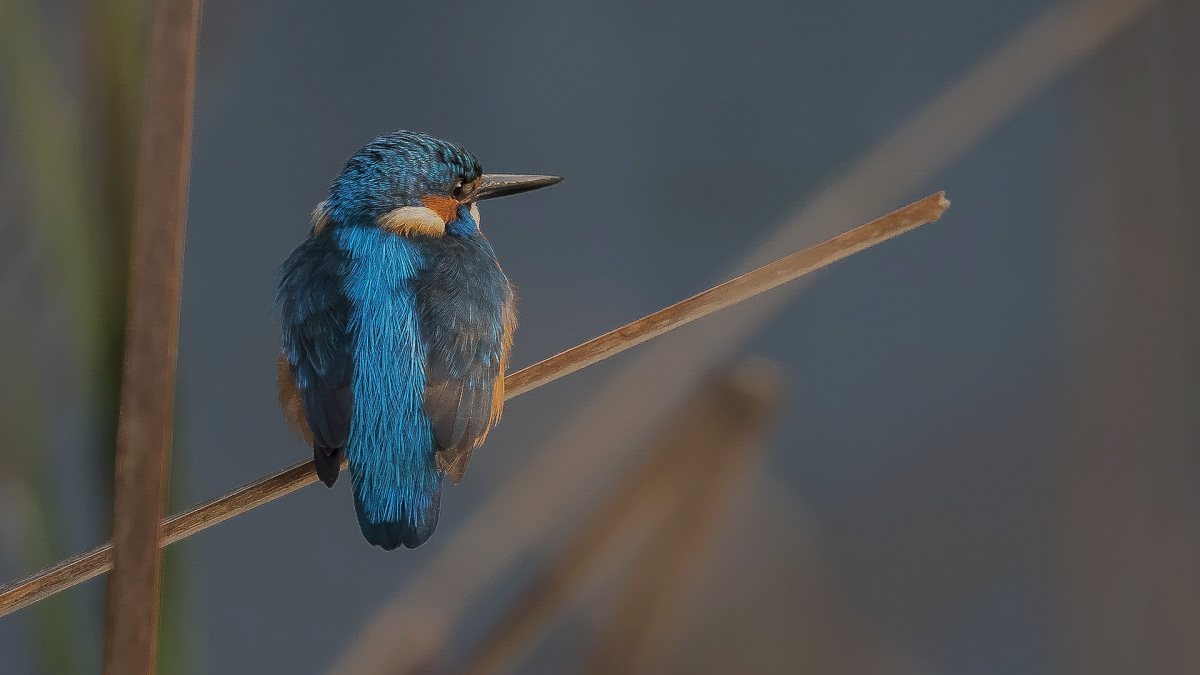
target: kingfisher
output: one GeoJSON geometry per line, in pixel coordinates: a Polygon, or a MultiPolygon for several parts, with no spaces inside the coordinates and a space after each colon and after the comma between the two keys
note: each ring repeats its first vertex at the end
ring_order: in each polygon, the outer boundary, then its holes
{"type": "Polygon", "coordinates": [[[444,476],[459,483],[471,456],[503,413],[504,377],[517,321],[513,287],[499,266],[493,248],[480,230],[479,201],[557,184],[560,176],[484,173],[476,157],[459,146],[421,133],[399,130],[379,136],[355,152],[331,184],[327,198],[315,208],[309,235],[280,267],[275,301],[283,339],[277,370],[280,404],[288,421],[311,446],[317,475],[330,488],[337,480],[344,457],[348,464],[358,524],[367,542],[386,550],[420,547],[437,527],[444,476]]]}

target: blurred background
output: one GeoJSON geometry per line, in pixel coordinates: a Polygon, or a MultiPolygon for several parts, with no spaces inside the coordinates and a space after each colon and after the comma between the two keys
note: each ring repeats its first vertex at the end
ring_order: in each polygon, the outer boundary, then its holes
{"type": "MultiPolygon", "coordinates": [[[[1189,0],[798,2],[335,3],[207,0],[201,27],[170,511],[201,502],[309,456],[276,410],[274,374],[279,334],[270,314],[276,267],[307,234],[308,215],[347,156],[373,136],[398,127],[424,131],[464,144],[491,170],[565,175],[552,190],[485,204],[483,226],[521,297],[514,367],[527,365],[744,271],[944,188],[954,205],[942,220],[758,300],[714,316],[512,401],[461,485],[447,490],[439,532],[422,549],[383,554],[360,539],[346,480],[331,491],[312,486],[173,545],[167,556],[160,660],[162,673],[487,672],[1200,673],[1200,33],[1200,4],[1189,0]]],[[[11,580],[107,540],[128,242],[149,6],[147,0],[0,0],[0,578],[11,580]]],[[[96,579],[0,620],[3,673],[99,673],[104,581],[96,579]]]]}

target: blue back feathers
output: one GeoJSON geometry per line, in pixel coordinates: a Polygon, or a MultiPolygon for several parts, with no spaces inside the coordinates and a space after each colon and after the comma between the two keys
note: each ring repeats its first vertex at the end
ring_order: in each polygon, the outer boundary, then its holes
{"type": "Polygon", "coordinates": [[[426,540],[436,527],[443,474],[459,480],[473,448],[480,444],[498,414],[503,395],[503,374],[515,319],[512,290],[466,204],[461,205],[443,237],[400,236],[378,228],[376,218],[398,207],[420,205],[422,196],[448,194],[460,179],[468,182],[483,174],[477,159],[456,146],[421,134],[400,131],[379,137],[356,153],[333,183],[324,209],[329,221],[294,251],[281,268],[277,302],[283,336],[283,357],[301,397],[319,474],[328,485],[335,480],[343,454],[349,463],[358,521],[367,540],[383,548],[416,547],[426,540]]]}

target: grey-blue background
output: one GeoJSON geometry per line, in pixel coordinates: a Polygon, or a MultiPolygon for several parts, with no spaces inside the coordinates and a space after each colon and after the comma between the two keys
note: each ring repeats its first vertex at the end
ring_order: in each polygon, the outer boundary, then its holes
{"type": "MultiPolygon", "coordinates": [[[[817,192],[1050,6],[1043,1],[550,3],[235,2],[208,0],[201,35],[181,332],[176,504],[197,503],[306,457],[276,409],[274,380],[277,328],[270,315],[275,268],[305,234],[309,213],[346,157],[375,134],[395,128],[422,130],[463,144],[492,171],[557,173],[568,179],[553,190],[483,205],[483,225],[507,272],[520,288],[521,319],[513,365],[523,366],[700,290],[817,192]]],[[[1047,673],[1078,668],[1089,645],[1071,639],[1070,557],[1061,556],[1063,481],[1073,456],[1062,451],[1078,384],[1070,360],[1086,337],[1071,321],[1073,222],[1081,165],[1077,154],[1091,91],[1075,69],[1029,101],[909,198],[945,189],[955,204],[943,221],[840,263],[779,312],[748,348],[779,363],[790,391],[765,464],[807,508],[830,574],[862,632],[823,637],[819,607],[790,607],[816,618],[798,642],[841,644],[805,663],[781,643],[772,670],[903,670],[951,673],[1047,673]],[[887,643],[890,657],[865,665],[851,657],[866,634],[887,643]]],[[[181,543],[187,661],[192,672],[322,673],[350,643],[358,628],[411,579],[459,524],[628,354],[514,401],[462,484],[447,493],[439,536],[420,550],[386,555],[365,545],[355,526],[345,480],[332,491],[310,487],[181,543]]],[[[86,431],[58,438],[74,551],[102,541],[108,525],[88,484],[86,431]]],[[[726,634],[734,651],[746,622],[786,623],[789,604],[769,601],[769,578],[737,606],[715,606],[710,642],[726,634]]],[[[572,669],[587,631],[557,631],[525,667],[541,673],[572,669]]],[[[25,618],[0,618],[0,651],[14,672],[35,672],[25,618]]],[[[90,669],[98,663],[101,580],[76,589],[96,611],[75,646],[90,669]]],[[[58,52],[71,59],[79,23],[69,2],[50,7],[64,28],[58,52]]],[[[478,610],[492,617],[527,577],[516,571],[478,610]]],[[[20,158],[0,149],[7,195],[20,202],[20,158]]],[[[773,551],[769,542],[729,533],[728,545],[773,551]]],[[[734,569],[708,580],[719,587],[762,571],[734,569]]],[[[540,550],[522,562],[527,569],[550,552],[540,550]]],[[[9,561],[6,578],[29,571],[9,561]]],[[[1093,58],[1083,72],[1104,72],[1093,58]]]]}

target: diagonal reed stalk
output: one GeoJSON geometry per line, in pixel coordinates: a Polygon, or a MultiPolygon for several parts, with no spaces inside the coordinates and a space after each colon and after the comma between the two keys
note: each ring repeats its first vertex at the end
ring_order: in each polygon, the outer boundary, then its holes
{"type": "MultiPolygon", "coordinates": [[[[505,377],[505,398],[511,399],[707,315],[753,297],[923,225],[938,220],[950,203],[941,191],[814,246],[789,255],[505,377]]],[[[318,481],[311,461],[306,461],[254,482],[207,503],[171,517],[161,524],[161,543],[165,546],[318,481]]],[[[106,544],[16,582],[0,587],[0,617],[112,569],[112,547],[106,544]]]]}

